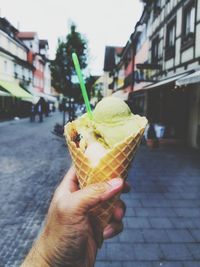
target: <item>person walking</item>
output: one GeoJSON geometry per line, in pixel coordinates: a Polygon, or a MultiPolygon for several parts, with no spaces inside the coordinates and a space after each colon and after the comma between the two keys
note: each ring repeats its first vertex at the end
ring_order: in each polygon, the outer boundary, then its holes
{"type": "Polygon", "coordinates": [[[35,106],[32,102],[30,110],[30,122],[34,122],[35,120],[35,106]]]}

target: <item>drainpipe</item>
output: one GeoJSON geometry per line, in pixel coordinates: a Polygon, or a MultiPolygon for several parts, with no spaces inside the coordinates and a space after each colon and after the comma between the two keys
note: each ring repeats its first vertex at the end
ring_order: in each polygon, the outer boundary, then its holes
{"type": "Polygon", "coordinates": [[[135,76],[134,77],[135,65],[135,61],[136,47],[133,43],[133,41],[131,42],[132,48],[132,67],[131,74],[132,72],[131,81],[131,91],[133,92],[134,90],[135,76]]]}

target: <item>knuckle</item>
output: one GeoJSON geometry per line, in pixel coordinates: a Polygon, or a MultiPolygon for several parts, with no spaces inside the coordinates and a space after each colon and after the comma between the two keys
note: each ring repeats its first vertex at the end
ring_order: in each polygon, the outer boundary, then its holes
{"type": "Polygon", "coordinates": [[[102,192],[106,191],[107,187],[106,183],[94,183],[96,184],[92,184],[91,189],[97,193],[104,193],[102,192]]]}

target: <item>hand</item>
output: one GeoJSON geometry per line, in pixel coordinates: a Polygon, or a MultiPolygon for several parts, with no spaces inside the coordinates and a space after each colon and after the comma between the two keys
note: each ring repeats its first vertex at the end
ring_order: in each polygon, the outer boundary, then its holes
{"type": "MultiPolygon", "coordinates": [[[[77,267],[93,267],[96,259],[97,247],[94,234],[94,230],[90,220],[89,211],[97,205],[112,198],[114,196],[121,191],[128,192],[129,188],[128,184],[124,183],[122,179],[118,178],[113,179],[108,182],[105,182],[91,185],[80,190],[78,185],[78,181],[76,176],[74,167],[72,167],[65,176],[63,180],[57,189],[52,200],[48,213],[44,229],[34,247],[34,254],[36,258],[40,258],[43,263],[32,265],[30,263],[30,256],[29,256],[26,264],[26,259],[23,266],[30,266],[77,267]]],[[[103,233],[104,239],[110,238],[121,232],[123,228],[122,219],[125,213],[125,204],[119,199],[116,204],[110,224],[106,226],[103,233]]]]}

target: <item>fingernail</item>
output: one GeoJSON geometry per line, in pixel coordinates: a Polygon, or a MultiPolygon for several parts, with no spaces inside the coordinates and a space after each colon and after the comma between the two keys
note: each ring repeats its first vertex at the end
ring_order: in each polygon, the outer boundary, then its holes
{"type": "Polygon", "coordinates": [[[113,188],[116,188],[122,185],[123,182],[122,179],[118,178],[115,178],[109,181],[108,180],[108,184],[113,188]]]}

